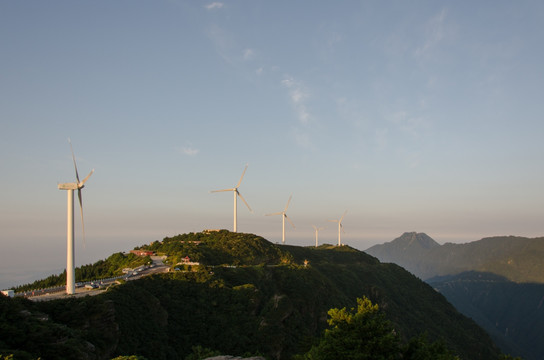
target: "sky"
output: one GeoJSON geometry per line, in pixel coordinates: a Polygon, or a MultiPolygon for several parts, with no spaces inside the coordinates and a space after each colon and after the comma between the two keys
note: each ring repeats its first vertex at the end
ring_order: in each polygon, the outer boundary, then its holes
{"type": "Polygon", "coordinates": [[[0,288],[17,285],[64,271],[66,260],[66,191],[57,189],[57,184],[76,181],[68,139],[72,142],[81,179],[95,168],[83,191],[85,243],[76,206],[76,263],[77,267],[164,237],[207,229],[233,229],[233,195],[209,191],[234,187],[249,164],[239,190],[254,212],[238,201],[238,231],[260,235],[273,242],[281,242],[281,217],[263,215],[281,211],[292,194],[287,214],[296,227],[286,224],[286,244],[310,246],[316,242],[312,225],[326,228],[319,233],[319,243],[337,243],[337,224],[327,221],[340,218],[344,212],[342,242],[358,249],[393,240],[406,231],[424,232],[440,243],[464,243],[495,235],[544,236],[543,114],[544,110],[544,3],[540,1],[273,1],[251,0],[200,1],[196,0],[44,1],[0,1],[0,172],[0,288]]]}

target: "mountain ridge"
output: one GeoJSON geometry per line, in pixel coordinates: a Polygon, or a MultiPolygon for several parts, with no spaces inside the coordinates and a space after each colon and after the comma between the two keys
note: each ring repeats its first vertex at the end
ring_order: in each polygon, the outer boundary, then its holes
{"type": "MultiPolygon", "coordinates": [[[[544,256],[544,237],[529,238],[516,236],[501,236],[487,237],[480,240],[462,244],[446,243],[442,245],[431,239],[436,245],[425,248],[420,245],[407,244],[407,236],[414,236],[414,233],[405,233],[400,237],[390,242],[373,246],[363,251],[385,262],[393,262],[403,267],[424,280],[437,276],[458,274],[467,271],[478,271],[495,273],[515,282],[529,282],[544,283],[544,264],[541,260],[544,256]]],[[[415,233],[418,237],[427,238],[425,233],[415,233]]]]}
{"type": "Polygon", "coordinates": [[[175,236],[143,247],[152,248],[159,253],[168,252],[168,263],[175,267],[179,259],[187,256],[200,262],[199,266],[184,266],[178,271],[154,275],[116,286],[98,296],[41,302],[31,302],[23,298],[0,299],[0,312],[12,308],[16,310],[1,314],[0,318],[10,317],[10,321],[0,323],[0,355],[14,346],[25,349],[24,339],[33,339],[29,349],[45,358],[69,358],[106,359],[119,355],[136,354],[152,359],[185,359],[197,346],[236,355],[260,354],[269,359],[288,359],[307,350],[326,327],[327,311],[332,308],[353,307],[358,297],[366,296],[382,310],[405,340],[427,333],[432,341],[441,340],[463,359],[498,359],[499,352],[487,334],[472,321],[461,314],[430,286],[395,264],[380,263],[376,258],[347,246],[323,245],[317,248],[273,244],[258,235],[221,231],[214,233],[194,233],[175,236]],[[36,337],[37,333],[48,335],[36,337]]]}

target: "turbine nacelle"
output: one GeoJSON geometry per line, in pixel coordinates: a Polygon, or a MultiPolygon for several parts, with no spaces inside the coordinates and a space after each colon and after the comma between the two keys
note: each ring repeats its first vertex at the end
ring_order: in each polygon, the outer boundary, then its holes
{"type": "MultiPolygon", "coordinates": [[[[83,181],[79,181],[75,183],[62,183],[58,184],[58,189],[61,190],[80,190],[84,188],[85,183],[94,172],[93,168],[91,171],[83,181]]],[[[76,178],[77,176],[77,169],[76,171],[76,178]]]]}
{"type": "Polygon", "coordinates": [[[77,190],[83,188],[83,186],[79,188],[77,183],[60,183],[62,184],[58,184],[58,189],[61,190],[77,190]]]}

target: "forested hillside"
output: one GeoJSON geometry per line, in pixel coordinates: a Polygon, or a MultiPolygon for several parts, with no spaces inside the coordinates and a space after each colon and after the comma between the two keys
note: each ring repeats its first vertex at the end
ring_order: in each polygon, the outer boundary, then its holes
{"type": "MultiPolygon", "coordinates": [[[[147,256],[137,256],[131,253],[127,254],[119,253],[115,253],[104,260],[100,260],[92,264],[84,265],[75,269],[75,278],[77,282],[82,282],[122,275],[122,268],[134,268],[146,264],[151,263],[151,259],[147,256]]],[[[57,275],[51,275],[45,279],[39,280],[32,283],[20,286],[14,288],[15,291],[20,292],[35,289],[39,289],[62,285],[66,284],[66,271],[57,275]]]]}
{"type": "Polygon", "coordinates": [[[462,359],[498,359],[499,352],[486,333],[473,322],[456,311],[439,293],[400,267],[392,264],[383,264],[373,257],[348,247],[323,246],[316,248],[275,245],[256,235],[222,232],[186,234],[156,242],[145,247],[170,256],[169,261],[173,266],[186,255],[201,263],[187,271],[176,271],[128,282],[110,289],[103,295],[35,303],[21,298],[0,300],[0,354],[15,353],[21,358],[28,358],[107,359],[120,355],[136,354],[151,359],[184,359],[203,349],[231,355],[260,354],[269,359],[289,359],[297,354],[304,354],[315,344],[327,325],[327,312],[332,308],[355,307],[357,298],[366,297],[380,308],[403,343],[425,333],[431,343],[438,339],[462,359]]]}

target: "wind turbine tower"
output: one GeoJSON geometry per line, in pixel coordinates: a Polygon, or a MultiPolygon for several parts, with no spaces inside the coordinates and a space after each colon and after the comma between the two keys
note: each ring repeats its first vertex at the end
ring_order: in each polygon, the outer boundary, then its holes
{"type": "Polygon", "coordinates": [[[77,183],[66,183],[58,184],[58,190],[67,190],[67,254],[66,277],[66,294],[75,294],[75,268],[74,231],[74,209],[73,194],[74,190],[78,190],[78,195],[82,224],[83,239],[85,239],[83,216],[82,198],[82,194],[81,190],[83,189],[85,183],[94,171],[94,169],[80,182],[75,157],[71,143],[69,140],[76,176],[77,183]]]}
{"type": "Polygon", "coordinates": [[[347,212],[347,209],[339,220],[328,220],[331,222],[337,222],[338,224],[338,246],[340,246],[342,245],[341,240],[341,231],[345,232],[343,228],[342,221],[347,212]]]}
{"type": "Polygon", "coordinates": [[[217,192],[223,192],[232,191],[234,196],[234,205],[233,209],[234,213],[233,226],[233,232],[237,232],[237,197],[240,197],[245,204],[248,208],[250,212],[254,212],[253,211],[240,193],[238,189],[241,183],[247,169],[248,165],[246,164],[245,168],[237,185],[233,188],[228,189],[218,190],[211,191],[212,193],[217,192]]]}
{"type": "Polygon", "coordinates": [[[318,247],[318,232],[326,228],[324,227],[317,228],[315,225],[312,225],[315,231],[315,247],[318,247]]]}
{"type": "Polygon", "coordinates": [[[286,205],[283,211],[269,214],[265,214],[265,216],[282,215],[282,244],[286,243],[285,242],[285,219],[287,219],[293,227],[294,229],[295,227],[295,226],[291,220],[288,217],[286,213],[286,211],[288,207],[292,197],[292,195],[291,195],[288,200],[286,205]]]}

